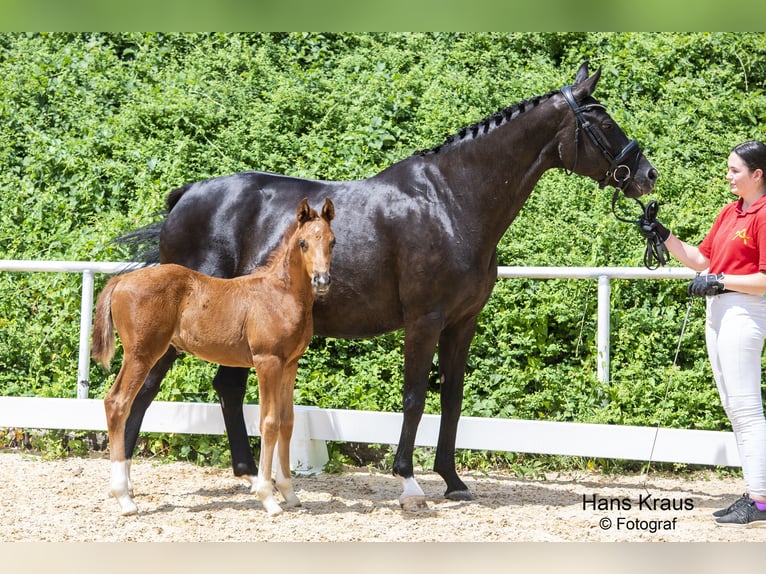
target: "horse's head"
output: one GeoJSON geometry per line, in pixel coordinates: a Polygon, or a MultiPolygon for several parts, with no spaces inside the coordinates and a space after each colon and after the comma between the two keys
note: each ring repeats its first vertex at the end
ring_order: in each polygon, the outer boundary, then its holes
{"type": "Polygon", "coordinates": [[[629,140],[620,127],[607,113],[604,106],[591,96],[601,75],[600,67],[592,76],[588,76],[588,61],[578,69],[574,85],[562,88],[563,101],[561,105],[567,107],[572,119],[571,135],[559,143],[559,154],[567,170],[593,178],[603,187],[610,185],[622,191],[626,196],[635,198],[650,192],[656,183],[658,172],[644,156],[635,140],[629,140]]]}
{"type": "Polygon", "coordinates": [[[330,270],[332,253],[335,243],[335,237],[330,225],[335,213],[334,206],[330,199],[326,198],[320,215],[308,205],[308,199],[304,198],[299,205],[296,216],[299,226],[296,232],[296,237],[315,295],[325,294],[330,288],[331,279],[330,270]]]}

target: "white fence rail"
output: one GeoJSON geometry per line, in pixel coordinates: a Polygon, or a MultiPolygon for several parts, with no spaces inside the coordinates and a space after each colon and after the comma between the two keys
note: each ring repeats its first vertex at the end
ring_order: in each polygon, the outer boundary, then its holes
{"type": "MultiPolygon", "coordinates": [[[[458,431],[457,448],[641,460],[662,462],[738,466],[739,461],[732,433],[728,432],[505,419],[462,417],[458,431]]],[[[0,260],[0,271],[51,272],[74,272],[82,274],[81,328],[76,399],[0,397],[0,427],[104,430],[106,426],[102,400],[88,399],[89,342],[92,318],[94,273],[118,273],[136,265],[125,263],[55,262],[0,260]]],[[[402,414],[343,410],[296,406],[296,420],[291,451],[292,465],[296,471],[313,472],[320,470],[327,458],[325,440],[393,444],[398,442],[402,414]]],[[[502,278],[564,279],[589,279],[598,281],[598,378],[606,383],[609,379],[610,280],[615,279],[691,279],[695,273],[681,268],[658,269],[598,267],[588,268],[522,267],[500,267],[497,275],[502,278]]],[[[224,434],[223,420],[218,404],[155,402],[148,409],[142,428],[145,432],[224,434]]],[[[436,446],[439,415],[424,415],[416,439],[418,446],[436,446]]],[[[249,434],[258,435],[258,405],[245,405],[245,416],[249,434]]]]}

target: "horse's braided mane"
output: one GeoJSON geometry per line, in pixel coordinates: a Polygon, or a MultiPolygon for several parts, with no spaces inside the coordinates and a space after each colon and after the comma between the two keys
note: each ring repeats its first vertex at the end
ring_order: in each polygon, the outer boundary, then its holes
{"type": "Polygon", "coordinates": [[[443,143],[432,148],[419,151],[414,155],[421,155],[436,154],[444,147],[457,141],[461,141],[468,137],[476,138],[480,135],[488,133],[494,127],[498,127],[517,117],[521,114],[537,106],[559,91],[555,90],[543,95],[533,97],[502,109],[491,115],[469,126],[463,128],[456,134],[448,136],[443,143]]]}

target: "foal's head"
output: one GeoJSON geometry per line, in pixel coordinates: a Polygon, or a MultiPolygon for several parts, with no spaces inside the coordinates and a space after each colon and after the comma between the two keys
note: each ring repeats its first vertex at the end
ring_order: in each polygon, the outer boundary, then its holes
{"type": "Polygon", "coordinates": [[[335,213],[334,206],[330,199],[326,199],[320,215],[308,205],[308,199],[304,198],[299,205],[296,216],[298,223],[298,227],[295,236],[301,251],[306,270],[310,278],[315,295],[322,295],[328,291],[331,283],[330,268],[332,252],[335,244],[335,237],[330,227],[330,223],[335,213]]]}

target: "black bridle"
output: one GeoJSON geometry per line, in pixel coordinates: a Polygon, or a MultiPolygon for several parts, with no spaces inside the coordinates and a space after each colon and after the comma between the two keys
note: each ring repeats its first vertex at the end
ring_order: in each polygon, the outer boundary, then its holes
{"type": "MultiPolygon", "coordinates": [[[[584,112],[596,108],[605,110],[605,106],[596,102],[579,106],[574,99],[572,92],[572,86],[565,86],[560,90],[570,106],[576,118],[575,137],[575,158],[571,169],[566,171],[571,174],[576,167],[579,157],[579,139],[580,129],[584,130],[591,140],[599,149],[608,162],[609,166],[603,178],[599,181],[599,185],[602,189],[607,185],[611,185],[616,188],[612,198],[612,212],[619,221],[639,225],[649,224],[655,221],[659,207],[658,201],[650,201],[646,206],[636,198],[631,198],[638,203],[642,211],[642,216],[636,221],[619,216],[616,212],[616,203],[621,192],[627,183],[631,181],[636,170],[641,151],[636,140],[630,140],[615,157],[604,142],[605,138],[584,116],[584,112]],[[626,163],[626,158],[632,157],[633,171],[626,163]]],[[[669,254],[663,241],[655,234],[654,239],[648,239],[643,261],[645,266],[651,270],[656,269],[669,261],[669,254]]]]}
{"type": "Polygon", "coordinates": [[[606,144],[603,134],[592,125],[584,116],[584,112],[597,108],[605,110],[605,106],[595,102],[581,106],[576,103],[572,93],[572,86],[565,86],[560,90],[572,109],[576,119],[575,138],[575,158],[572,167],[568,172],[573,172],[578,162],[579,156],[579,138],[581,128],[598,148],[609,163],[609,166],[599,184],[602,189],[607,185],[611,185],[620,190],[624,189],[625,185],[633,179],[633,175],[636,169],[641,151],[636,140],[630,140],[615,157],[606,144]],[[626,159],[632,156],[633,171],[627,164],[626,159]]]}

